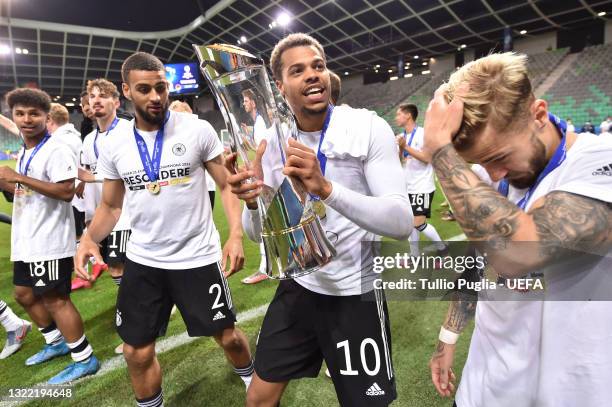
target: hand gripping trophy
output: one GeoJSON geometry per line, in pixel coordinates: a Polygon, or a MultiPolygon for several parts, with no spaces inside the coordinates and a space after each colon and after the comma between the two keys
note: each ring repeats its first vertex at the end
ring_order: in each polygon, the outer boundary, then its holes
{"type": "Polygon", "coordinates": [[[309,195],[299,180],[285,176],[282,172],[286,155],[287,141],[289,137],[297,138],[297,126],[292,112],[275,87],[271,85],[264,62],[243,49],[230,45],[217,44],[205,46],[193,46],[200,62],[200,68],[211,90],[222,113],[230,135],[229,142],[231,151],[237,154],[240,161],[251,168],[256,167],[255,174],[264,184],[263,191],[255,201],[246,203],[249,209],[257,209],[262,221],[262,239],[265,247],[268,276],[275,279],[295,278],[315,271],[329,262],[337,253],[327,238],[320,219],[324,214],[319,209],[324,206],[317,198],[309,195]],[[261,162],[255,160],[258,143],[265,138],[267,144],[261,162]],[[254,126],[246,126],[243,119],[247,113],[244,109],[249,109],[254,126]],[[248,101],[253,104],[247,107],[244,95],[248,95],[248,101]]]}

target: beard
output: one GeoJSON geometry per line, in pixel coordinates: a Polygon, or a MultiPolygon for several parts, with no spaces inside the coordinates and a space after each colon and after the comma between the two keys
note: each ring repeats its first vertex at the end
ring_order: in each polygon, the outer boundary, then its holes
{"type": "Polygon", "coordinates": [[[304,106],[303,108],[302,106],[302,112],[305,114],[313,116],[320,115],[326,113],[327,111],[328,106],[326,105],[318,109],[312,109],[304,106]]]}
{"type": "Polygon", "coordinates": [[[531,137],[530,141],[534,152],[529,161],[529,171],[523,175],[516,177],[511,177],[509,184],[518,189],[524,189],[534,185],[538,177],[547,165],[548,161],[546,158],[546,148],[542,141],[538,138],[534,132],[531,137]]]}
{"type": "Polygon", "coordinates": [[[156,114],[150,114],[147,110],[140,107],[135,104],[135,109],[139,116],[146,122],[153,125],[160,126],[163,124],[168,110],[169,105],[169,101],[167,100],[162,106],[160,113],[156,114]]]}

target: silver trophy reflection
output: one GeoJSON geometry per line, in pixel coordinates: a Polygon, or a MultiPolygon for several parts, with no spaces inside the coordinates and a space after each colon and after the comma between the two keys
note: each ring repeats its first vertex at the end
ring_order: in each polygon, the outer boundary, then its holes
{"type": "Polygon", "coordinates": [[[299,180],[286,177],[282,172],[285,160],[288,137],[297,138],[297,128],[293,114],[275,87],[271,86],[264,62],[243,49],[230,45],[216,44],[205,46],[193,46],[200,62],[200,68],[211,90],[222,113],[230,134],[229,141],[231,151],[237,153],[240,160],[251,167],[264,184],[263,191],[255,202],[246,202],[250,209],[257,209],[262,220],[262,237],[266,254],[268,276],[275,279],[293,278],[311,273],[328,263],[337,253],[327,238],[319,218],[313,210],[313,201],[299,180]],[[268,142],[259,167],[254,163],[258,143],[264,139],[268,142]],[[246,125],[247,121],[253,121],[253,126],[246,125]]]}

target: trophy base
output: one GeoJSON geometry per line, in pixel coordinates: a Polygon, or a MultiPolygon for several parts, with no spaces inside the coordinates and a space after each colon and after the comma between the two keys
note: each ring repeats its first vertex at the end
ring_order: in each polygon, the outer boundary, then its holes
{"type": "Polygon", "coordinates": [[[263,231],[262,237],[266,253],[266,274],[272,279],[278,280],[291,279],[309,274],[316,271],[330,262],[332,258],[336,255],[336,251],[327,238],[319,218],[311,214],[295,226],[281,230],[269,231],[263,231]]]}

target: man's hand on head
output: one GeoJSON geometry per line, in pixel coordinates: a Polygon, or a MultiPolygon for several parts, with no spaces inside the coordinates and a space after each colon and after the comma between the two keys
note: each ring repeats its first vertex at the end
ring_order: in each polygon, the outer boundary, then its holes
{"type": "Polygon", "coordinates": [[[425,115],[424,132],[425,138],[423,150],[428,153],[433,157],[437,151],[446,145],[452,142],[453,135],[457,133],[461,125],[463,117],[463,102],[461,95],[469,90],[468,85],[461,85],[456,91],[453,100],[449,104],[444,97],[447,90],[447,84],[442,84],[436,91],[433,98],[430,102],[425,115]]]}

